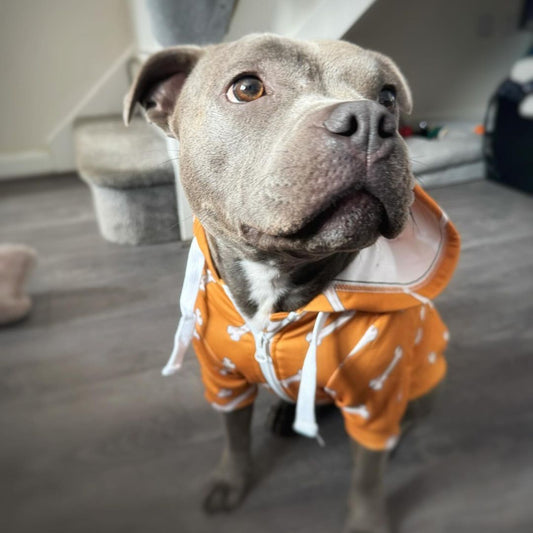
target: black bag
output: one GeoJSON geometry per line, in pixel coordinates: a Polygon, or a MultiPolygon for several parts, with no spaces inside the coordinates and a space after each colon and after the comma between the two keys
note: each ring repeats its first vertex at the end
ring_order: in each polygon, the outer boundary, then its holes
{"type": "Polygon", "coordinates": [[[520,84],[507,78],[500,86],[490,100],[485,121],[485,130],[483,148],[487,177],[493,180],[533,194],[533,118],[525,118],[519,114],[519,105],[526,96],[533,93],[533,79],[524,84],[520,84]]]}

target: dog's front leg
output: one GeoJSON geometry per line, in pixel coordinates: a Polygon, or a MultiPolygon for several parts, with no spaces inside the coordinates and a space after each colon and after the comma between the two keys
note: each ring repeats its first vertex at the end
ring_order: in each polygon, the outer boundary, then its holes
{"type": "Polygon", "coordinates": [[[390,533],[385,505],[385,498],[383,482],[388,452],[368,450],[352,440],[351,442],[352,450],[353,468],[348,503],[348,515],[343,533],[390,533]]]}
{"type": "Polygon", "coordinates": [[[204,501],[204,509],[210,513],[229,511],[239,505],[247,491],[250,482],[252,466],[251,455],[251,441],[250,430],[253,408],[253,404],[239,410],[223,414],[223,418],[226,437],[226,443],[219,463],[214,473],[204,501]]]}

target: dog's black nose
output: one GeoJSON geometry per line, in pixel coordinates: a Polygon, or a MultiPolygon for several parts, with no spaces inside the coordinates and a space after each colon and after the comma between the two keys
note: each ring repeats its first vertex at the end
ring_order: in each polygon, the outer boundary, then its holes
{"type": "Polygon", "coordinates": [[[372,151],[378,150],[385,140],[393,136],[396,131],[396,117],[379,103],[368,100],[356,101],[344,102],[335,106],[332,110],[329,117],[324,121],[325,128],[332,134],[348,138],[361,149],[372,151]]]}

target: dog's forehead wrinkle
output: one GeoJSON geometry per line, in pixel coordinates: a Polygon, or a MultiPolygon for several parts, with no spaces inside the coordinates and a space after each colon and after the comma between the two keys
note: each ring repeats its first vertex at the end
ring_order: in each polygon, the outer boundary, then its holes
{"type": "MultiPolygon", "coordinates": [[[[346,53],[339,54],[338,49],[326,54],[323,63],[324,72],[323,76],[328,90],[334,94],[336,91],[357,90],[362,97],[374,99],[378,91],[383,86],[386,73],[380,64],[378,59],[375,54],[366,50],[356,47],[353,51],[350,47],[346,53]]],[[[392,76],[387,77],[392,80],[392,76]]]]}
{"type": "Polygon", "coordinates": [[[311,43],[274,35],[267,34],[248,39],[242,39],[231,44],[230,51],[237,57],[249,57],[276,62],[283,62],[289,68],[295,65],[306,65],[306,69],[310,67],[316,70],[315,62],[317,48],[311,43]]]}
{"type": "Polygon", "coordinates": [[[200,68],[209,68],[213,77],[229,81],[240,74],[255,73],[265,77],[267,82],[271,79],[275,82],[283,84],[292,84],[295,88],[318,87],[325,85],[323,78],[324,69],[322,53],[320,49],[315,43],[300,41],[273,35],[257,35],[252,37],[248,36],[232,43],[225,43],[211,49],[209,56],[200,63],[200,68]]]}

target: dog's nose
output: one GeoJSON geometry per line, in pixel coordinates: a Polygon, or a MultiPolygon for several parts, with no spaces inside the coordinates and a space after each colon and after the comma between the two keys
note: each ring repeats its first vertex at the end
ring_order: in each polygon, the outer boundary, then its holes
{"type": "Polygon", "coordinates": [[[356,101],[344,102],[335,106],[332,110],[329,117],[324,121],[325,128],[334,135],[348,138],[361,149],[373,152],[380,148],[385,140],[393,136],[396,131],[396,117],[379,103],[368,100],[356,101]]]}

